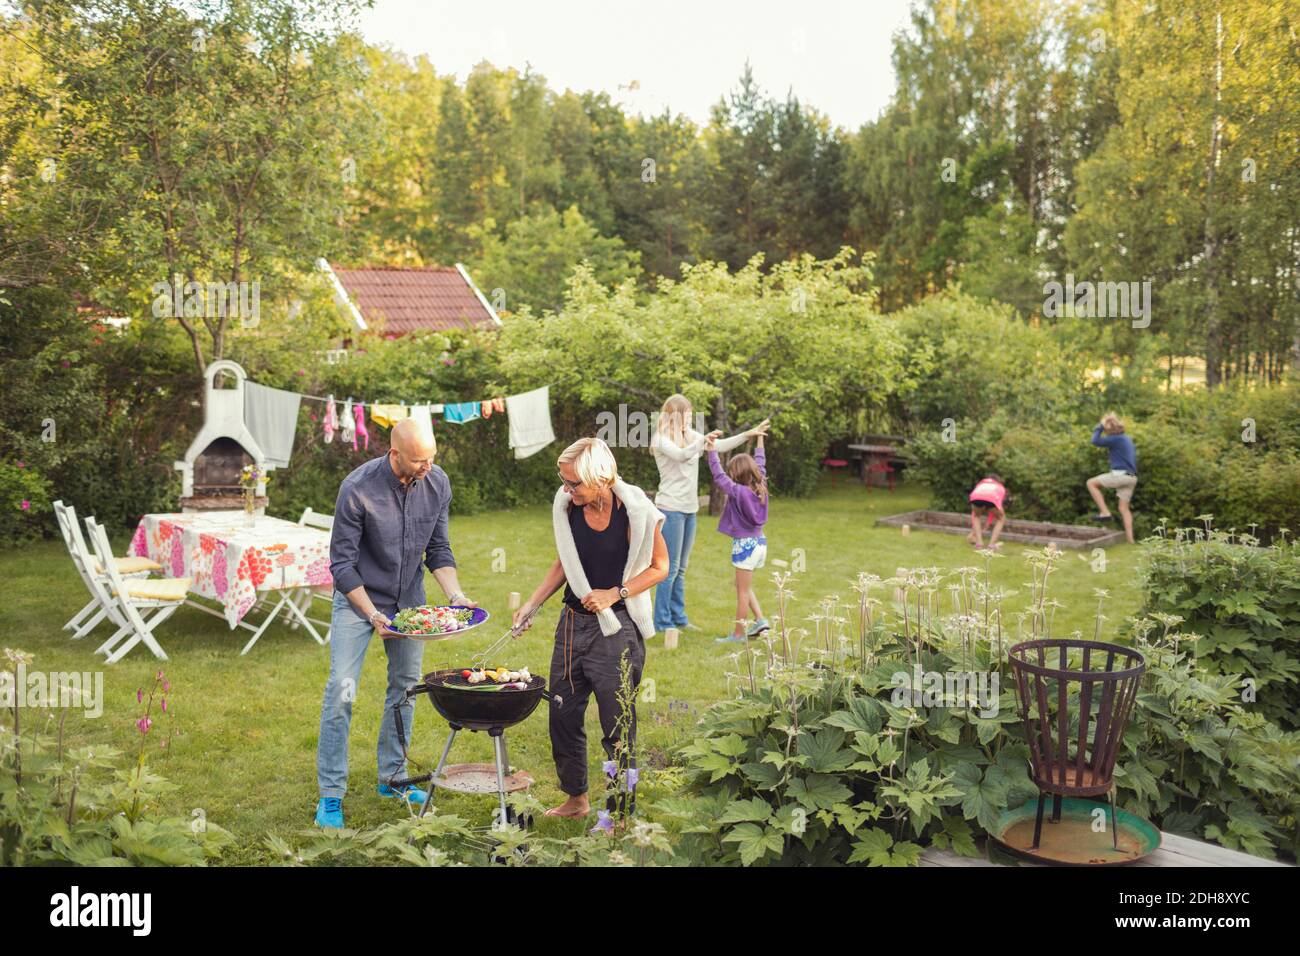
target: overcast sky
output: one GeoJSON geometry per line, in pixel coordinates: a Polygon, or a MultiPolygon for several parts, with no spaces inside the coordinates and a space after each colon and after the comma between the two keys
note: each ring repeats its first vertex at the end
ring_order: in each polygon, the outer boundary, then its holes
{"type": "Polygon", "coordinates": [[[743,3],[730,0],[481,0],[376,0],[374,9],[362,14],[361,29],[368,40],[411,54],[426,54],[439,73],[453,73],[461,80],[479,60],[521,68],[527,63],[546,77],[553,90],[604,90],[631,112],[659,113],[666,107],[700,122],[706,122],[710,106],[733,87],[748,59],[759,84],[767,93],[781,97],[791,88],[802,101],[827,115],[833,124],[852,129],[877,116],[888,101],[894,85],[890,54],[892,33],[908,24],[909,0],[752,0],[743,3]]]}

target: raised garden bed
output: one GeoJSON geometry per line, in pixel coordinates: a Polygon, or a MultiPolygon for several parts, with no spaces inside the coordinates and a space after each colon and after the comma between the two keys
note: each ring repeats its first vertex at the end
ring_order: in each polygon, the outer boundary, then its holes
{"type": "MultiPolygon", "coordinates": [[[[1121,543],[1126,539],[1121,529],[1102,526],[1080,526],[1012,519],[1007,519],[999,540],[1043,546],[1051,543],[1060,548],[1087,549],[1121,543]]],[[[913,529],[967,535],[970,531],[970,514],[925,510],[918,510],[878,519],[876,525],[900,527],[906,525],[913,529]]]]}

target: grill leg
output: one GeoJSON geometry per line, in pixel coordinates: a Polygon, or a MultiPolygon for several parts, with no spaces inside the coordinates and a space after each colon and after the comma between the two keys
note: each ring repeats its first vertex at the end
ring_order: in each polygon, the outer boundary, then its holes
{"type": "Polygon", "coordinates": [[[493,736],[500,811],[499,821],[502,828],[506,827],[507,817],[507,810],[505,780],[506,769],[505,765],[506,751],[504,739],[501,733],[497,732],[493,736]]]}
{"type": "Polygon", "coordinates": [[[1111,814],[1111,827],[1114,849],[1118,852],[1118,833],[1115,800],[1115,791],[1113,787],[1107,794],[1108,800],[1110,804],[1111,814]]]}
{"type": "Polygon", "coordinates": [[[1059,823],[1061,819],[1062,802],[1062,798],[1059,794],[1053,796],[1053,806],[1051,822],[1055,823],[1059,823]]]}
{"type": "Polygon", "coordinates": [[[1039,848],[1043,819],[1045,797],[1044,793],[1040,792],[1038,799],[1032,848],[1036,850],[1039,848]]]}
{"type": "Polygon", "coordinates": [[[450,751],[457,734],[459,728],[453,725],[435,770],[429,782],[428,796],[420,812],[420,816],[424,815],[432,804],[436,778],[440,775],[444,768],[450,751]]]}

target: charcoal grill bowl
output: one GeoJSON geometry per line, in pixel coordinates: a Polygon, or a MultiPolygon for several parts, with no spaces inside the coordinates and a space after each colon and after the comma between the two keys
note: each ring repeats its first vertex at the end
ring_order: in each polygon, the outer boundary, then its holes
{"type": "Polygon", "coordinates": [[[462,683],[461,669],[451,668],[428,673],[423,679],[421,690],[428,695],[438,713],[452,725],[475,731],[498,731],[527,719],[547,694],[545,678],[534,675],[526,689],[492,691],[475,689],[462,683]]]}
{"type": "Polygon", "coordinates": [[[1115,810],[1115,822],[1122,847],[1119,852],[1113,850],[1111,833],[1095,831],[1093,825],[1098,809],[1105,813],[1108,825],[1111,816],[1107,804],[1087,799],[1067,797],[1063,799],[1061,819],[1057,824],[1045,820],[1042,831],[1048,838],[1037,850],[1032,847],[1032,833],[1036,810],[1036,797],[1020,807],[1005,811],[990,834],[991,840],[1018,858],[1044,864],[1071,866],[1129,866],[1150,855],[1161,846],[1161,832],[1148,821],[1121,809],[1115,810]]]}

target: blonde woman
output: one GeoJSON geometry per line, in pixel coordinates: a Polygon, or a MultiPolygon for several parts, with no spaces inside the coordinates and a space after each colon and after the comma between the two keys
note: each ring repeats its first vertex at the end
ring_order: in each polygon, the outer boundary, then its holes
{"type": "Polygon", "coordinates": [[[768,425],[767,419],[753,428],[729,438],[721,438],[720,430],[702,434],[691,428],[692,408],[690,401],[682,395],[674,394],[664,402],[651,443],[651,448],[659,473],[659,484],[654,503],[665,515],[663,534],[668,547],[669,565],[667,577],[656,589],[654,608],[654,629],[661,632],[669,627],[698,629],[689,623],[686,612],[684,591],[686,571],[695,537],[698,507],[699,463],[707,440],[714,439],[713,449],[721,453],[736,448],[752,437],[763,433],[768,425]]]}
{"type": "Polygon", "coordinates": [[[661,528],[664,517],[643,491],[618,477],[615,459],[605,441],[586,437],[571,444],[557,459],[560,482],[553,504],[553,527],[558,555],[539,585],[512,618],[515,627],[525,631],[535,610],[564,584],[565,590],[550,668],[549,687],[564,699],[550,708],[550,736],[560,787],[568,798],[546,815],[580,818],[590,813],[584,717],[589,697],[595,694],[603,736],[601,741],[611,767],[623,773],[634,767],[635,709],[625,715],[620,701],[621,661],[626,653],[633,693],[641,678],[645,659],[645,639],[655,633],[649,591],[668,574],[669,556],[661,528]],[[627,727],[627,740],[620,739],[620,726],[627,727]]]}

